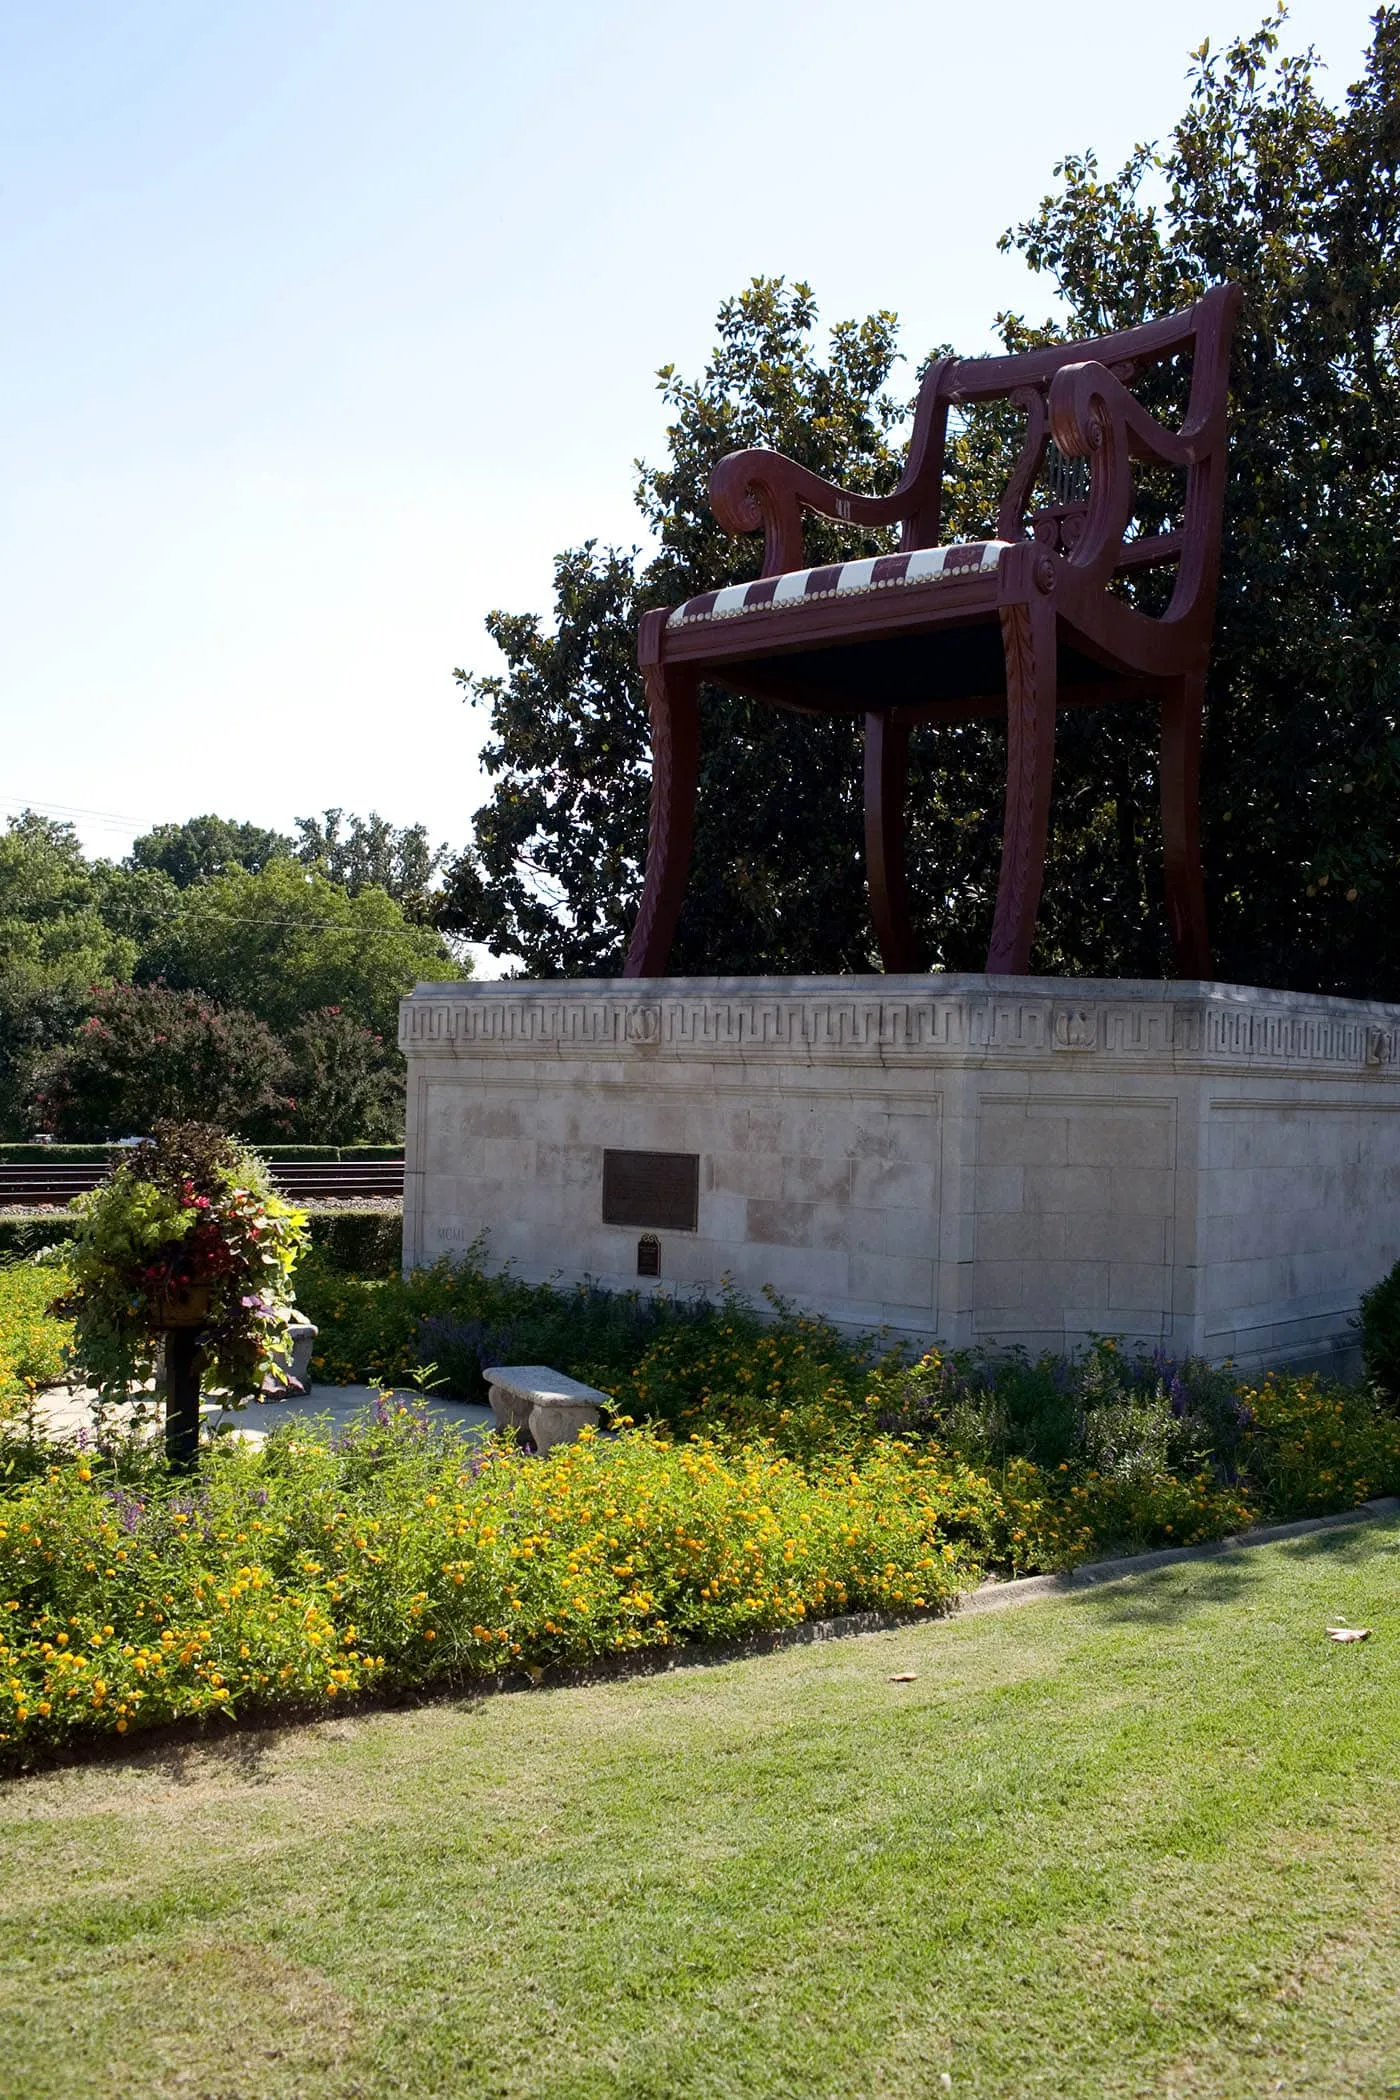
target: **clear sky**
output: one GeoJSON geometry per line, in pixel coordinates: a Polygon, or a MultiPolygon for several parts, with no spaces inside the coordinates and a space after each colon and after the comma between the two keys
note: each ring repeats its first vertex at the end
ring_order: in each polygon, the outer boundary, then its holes
{"type": "MultiPolygon", "coordinates": [[[[74,815],[91,849],[120,854],[138,828],[208,810],[280,825],[331,804],[382,814],[460,843],[482,794],[480,717],[460,704],[451,668],[493,664],[481,620],[490,607],[547,610],[552,553],[587,537],[635,541],[632,460],[661,450],[655,367],[701,365],[718,303],[759,271],[809,279],[828,321],[894,306],[913,357],[939,338],[981,351],[999,306],[1047,313],[1051,297],[994,243],[1043,194],[1058,155],[1093,145],[1114,166],[1136,139],[1162,136],[1182,106],[1188,49],[1254,26],[1265,0],[952,6],[945,0],[712,0],[704,8],[629,1],[240,0],[228,7],[169,0],[9,0],[0,15],[0,245],[6,312],[0,339],[0,814],[31,804],[74,815]]],[[[1337,98],[1359,69],[1369,9],[1355,0],[1299,0],[1285,36],[1320,48],[1337,98]]]]}

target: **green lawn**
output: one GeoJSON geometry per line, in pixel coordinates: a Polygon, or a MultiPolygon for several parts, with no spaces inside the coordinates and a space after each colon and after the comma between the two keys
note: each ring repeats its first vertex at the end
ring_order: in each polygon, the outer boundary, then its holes
{"type": "Polygon", "coordinates": [[[12,1783],[1,1796],[0,2093],[24,2100],[132,2094],[218,2100],[457,2094],[747,2100],[747,2096],[1082,2095],[1395,2095],[1400,2083],[1400,1531],[1391,1526],[1344,1531],[1147,1576],[1061,1602],[588,1689],[559,1689],[228,1738],[209,1748],[140,1748],[119,1762],[12,1783]],[[1369,1643],[1341,1648],[1323,1637],[1338,1617],[1374,1628],[1369,1643]]]}

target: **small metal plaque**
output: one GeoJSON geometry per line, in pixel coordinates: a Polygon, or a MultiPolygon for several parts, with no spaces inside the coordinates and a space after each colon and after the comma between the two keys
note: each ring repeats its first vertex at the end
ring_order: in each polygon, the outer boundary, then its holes
{"type": "Polygon", "coordinates": [[[693,1154],[604,1149],[602,1215],[604,1224],[664,1230],[696,1231],[698,1224],[699,1157],[693,1154]]]}
{"type": "Polygon", "coordinates": [[[637,1272],[638,1276],[657,1277],[661,1274],[660,1259],[660,1241],[654,1233],[644,1233],[638,1241],[637,1256],[637,1272]]]}

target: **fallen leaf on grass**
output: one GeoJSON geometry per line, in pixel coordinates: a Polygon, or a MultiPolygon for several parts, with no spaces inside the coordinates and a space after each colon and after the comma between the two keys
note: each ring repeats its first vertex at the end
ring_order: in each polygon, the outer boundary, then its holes
{"type": "Polygon", "coordinates": [[[894,1674],[887,1680],[892,1683],[904,1683],[917,1681],[917,1673],[907,1672],[894,1674]]]}
{"type": "Polygon", "coordinates": [[[1339,1643],[1349,1643],[1363,1641],[1369,1637],[1370,1629],[1357,1629],[1340,1626],[1329,1626],[1326,1630],[1328,1638],[1339,1643]]]}

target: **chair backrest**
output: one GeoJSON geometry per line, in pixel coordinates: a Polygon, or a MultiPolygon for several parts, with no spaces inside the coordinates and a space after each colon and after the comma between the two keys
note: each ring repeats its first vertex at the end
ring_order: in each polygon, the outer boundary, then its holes
{"type": "MultiPolygon", "coordinates": [[[[949,411],[1003,399],[1025,415],[1025,435],[1000,503],[995,535],[1000,539],[1049,538],[1071,546],[1083,512],[1084,475],[1081,463],[1060,459],[1049,436],[1048,392],[1055,374],[1066,366],[1095,360],[1130,390],[1145,372],[1187,351],[1193,356],[1185,428],[1205,426],[1223,403],[1228,388],[1230,347],[1241,288],[1228,284],[1214,288],[1188,309],[1121,333],[1020,353],[976,359],[943,358],[929,368],[921,388],[901,491],[917,497],[903,528],[904,551],[939,544],[949,411]],[[1050,505],[1033,514],[1030,509],[1032,494],[1048,464],[1050,505]]],[[[1187,468],[1188,486],[1182,510],[1183,520],[1219,518],[1224,461],[1213,452],[1187,468]]],[[[1130,542],[1123,569],[1177,559],[1183,551],[1181,533],[1145,534],[1130,542]]]]}

